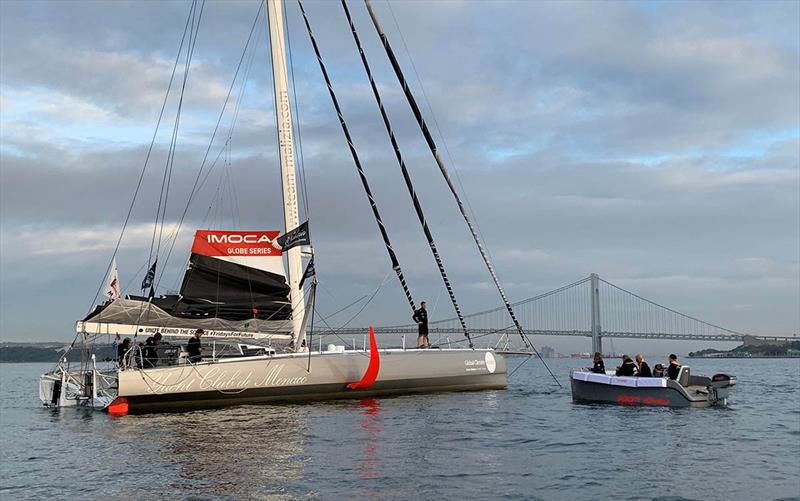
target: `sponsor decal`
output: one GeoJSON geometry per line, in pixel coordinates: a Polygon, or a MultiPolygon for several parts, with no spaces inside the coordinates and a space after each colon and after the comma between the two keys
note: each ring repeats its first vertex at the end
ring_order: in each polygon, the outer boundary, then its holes
{"type": "Polygon", "coordinates": [[[490,373],[494,373],[497,365],[494,355],[490,352],[486,352],[483,359],[471,359],[465,360],[465,364],[466,372],[484,371],[485,370],[490,373]]]}
{"type": "Polygon", "coordinates": [[[641,397],[633,395],[619,395],[616,400],[618,404],[625,405],[637,405],[641,403],[641,397]]]}
{"type": "Polygon", "coordinates": [[[652,397],[645,397],[642,403],[645,405],[653,405],[668,406],[671,402],[667,399],[659,399],[652,397]]]}
{"type": "Polygon", "coordinates": [[[485,365],[488,372],[493,374],[495,372],[496,368],[496,360],[492,352],[486,352],[485,355],[485,365]]]}
{"type": "Polygon", "coordinates": [[[148,382],[147,389],[148,393],[168,393],[219,390],[234,390],[302,385],[307,384],[308,376],[291,376],[286,374],[285,364],[271,365],[264,371],[244,370],[233,367],[223,367],[219,365],[194,367],[188,366],[178,367],[168,371],[149,374],[147,378],[148,382]]]}
{"type": "Polygon", "coordinates": [[[268,256],[281,257],[281,251],[273,246],[273,242],[281,232],[276,230],[270,231],[225,231],[197,230],[191,251],[197,254],[214,257],[221,256],[238,256],[242,257],[253,256],[263,257],[268,256]]]}
{"type": "Polygon", "coordinates": [[[482,371],[486,369],[486,360],[479,360],[469,359],[465,361],[466,372],[482,371]]]}
{"type": "MultiPolygon", "coordinates": [[[[195,332],[197,328],[174,328],[166,327],[140,326],[138,334],[147,335],[152,335],[158,332],[165,336],[172,336],[176,337],[181,336],[192,336],[195,332]]],[[[214,338],[255,338],[254,332],[234,331],[223,331],[204,328],[204,332],[203,337],[214,338]]]]}

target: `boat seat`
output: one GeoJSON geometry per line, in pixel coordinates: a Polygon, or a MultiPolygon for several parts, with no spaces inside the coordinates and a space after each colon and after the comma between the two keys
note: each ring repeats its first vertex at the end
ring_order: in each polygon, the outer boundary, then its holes
{"type": "Polygon", "coordinates": [[[690,368],[687,366],[681,366],[677,379],[677,382],[682,386],[687,388],[690,384],[690,368]]]}

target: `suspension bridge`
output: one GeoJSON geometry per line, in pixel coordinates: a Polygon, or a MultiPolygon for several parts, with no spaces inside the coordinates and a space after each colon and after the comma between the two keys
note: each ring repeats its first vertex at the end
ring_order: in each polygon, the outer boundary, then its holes
{"type": "MultiPolygon", "coordinates": [[[[592,351],[602,352],[602,339],[607,338],[626,338],[721,342],[743,342],[746,337],[779,342],[799,339],[791,336],[753,336],[705,321],[657,303],[600,278],[596,273],[554,290],[514,303],[514,309],[522,324],[525,336],[572,336],[592,338],[592,351]]],[[[464,316],[472,339],[483,339],[489,344],[508,348],[520,338],[510,319],[506,308],[502,306],[464,316]]],[[[434,344],[450,343],[455,344],[463,339],[463,329],[457,317],[429,322],[429,333],[434,344]]],[[[375,327],[376,334],[391,335],[417,335],[417,324],[375,327]]],[[[314,334],[323,335],[335,334],[345,339],[351,336],[361,338],[366,328],[325,329],[314,334]]]]}

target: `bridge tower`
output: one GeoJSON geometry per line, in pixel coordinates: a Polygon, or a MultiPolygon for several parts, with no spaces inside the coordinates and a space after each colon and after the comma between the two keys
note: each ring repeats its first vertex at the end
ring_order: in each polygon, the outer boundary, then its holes
{"type": "Polygon", "coordinates": [[[601,327],[600,314],[599,278],[597,274],[593,273],[590,276],[591,298],[591,322],[592,344],[592,353],[598,352],[602,353],[601,327]]]}

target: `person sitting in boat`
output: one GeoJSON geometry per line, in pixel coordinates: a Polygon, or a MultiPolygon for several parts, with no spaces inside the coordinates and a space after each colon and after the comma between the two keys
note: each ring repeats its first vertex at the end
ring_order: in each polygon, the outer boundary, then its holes
{"type": "Polygon", "coordinates": [[[194,363],[199,362],[203,359],[201,353],[204,349],[201,345],[200,338],[204,333],[203,329],[197,329],[193,336],[189,340],[187,344],[187,349],[189,362],[194,363]]]}
{"type": "Polygon", "coordinates": [[[681,365],[678,361],[676,354],[669,354],[669,365],[667,371],[668,377],[673,380],[677,380],[680,371],[681,365]]]}
{"type": "Polygon", "coordinates": [[[158,354],[156,350],[157,345],[161,344],[162,336],[160,332],[156,332],[153,336],[146,338],[143,355],[145,368],[149,368],[156,367],[158,363],[158,354]]]}
{"type": "Polygon", "coordinates": [[[638,370],[634,362],[629,355],[626,354],[622,356],[623,364],[616,369],[616,376],[635,376],[638,374],[638,370]]]}
{"type": "Polygon", "coordinates": [[[130,338],[125,338],[122,343],[118,345],[117,350],[117,361],[120,366],[124,366],[125,358],[127,354],[131,347],[132,342],[130,338]]]}
{"type": "Polygon", "coordinates": [[[591,372],[601,374],[605,374],[605,370],[603,358],[602,354],[599,352],[595,352],[593,359],[593,367],[591,368],[591,372]]]}
{"type": "Polygon", "coordinates": [[[428,319],[426,301],[421,301],[419,309],[414,311],[413,319],[418,325],[418,331],[417,348],[429,348],[428,329],[428,319]]]}
{"type": "Polygon", "coordinates": [[[650,366],[644,360],[644,358],[641,353],[636,353],[636,367],[639,371],[638,377],[653,377],[653,371],[650,370],[650,366]]]}

